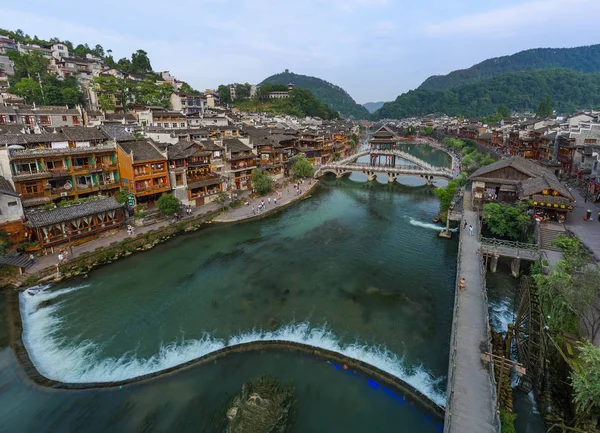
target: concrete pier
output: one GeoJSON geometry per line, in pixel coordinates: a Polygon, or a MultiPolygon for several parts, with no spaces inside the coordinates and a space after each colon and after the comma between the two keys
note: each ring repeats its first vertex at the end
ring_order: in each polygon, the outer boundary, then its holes
{"type": "Polygon", "coordinates": [[[447,393],[446,414],[444,432],[459,433],[481,433],[496,432],[495,423],[495,410],[492,380],[489,369],[481,362],[482,349],[488,346],[487,300],[484,291],[484,278],[481,271],[481,255],[477,253],[481,247],[477,237],[479,222],[478,216],[471,208],[470,194],[466,192],[464,200],[464,211],[463,216],[467,223],[473,225],[475,235],[469,236],[468,230],[461,230],[457,280],[461,277],[465,278],[465,291],[460,291],[457,283],[451,341],[447,393]]]}

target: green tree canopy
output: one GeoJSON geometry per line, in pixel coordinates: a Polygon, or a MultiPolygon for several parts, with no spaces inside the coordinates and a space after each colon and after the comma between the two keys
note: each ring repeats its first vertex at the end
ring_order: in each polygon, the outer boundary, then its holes
{"type": "Polygon", "coordinates": [[[252,186],[256,191],[260,195],[265,195],[273,191],[273,181],[270,175],[266,171],[258,169],[254,169],[252,173],[251,180],[252,186]]]}
{"type": "Polygon", "coordinates": [[[163,194],[157,201],[156,205],[161,213],[166,216],[171,216],[178,212],[180,205],[180,201],[174,195],[168,194],[163,194]]]}
{"type": "Polygon", "coordinates": [[[553,113],[551,99],[550,97],[544,97],[541,101],[536,113],[537,117],[544,118],[552,115],[553,113]]]}
{"type": "Polygon", "coordinates": [[[513,240],[518,240],[524,238],[528,232],[533,226],[533,220],[531,216],[527,214],[527,204],[520,202],[515,205],[511,205],[499,203],[489,203],[484,206],[484,213],[483,220],[486,226],[494,235],[505,236],[513,240]]]}
{"type": "Polygon", "coordinates": [[[574,401],[579,412],[586,414],[593,414],[598,415],[600,408],[600,348],[595,346],[588,341],[582,341],[578,346],[581,365],[573,370],[571,374],[572,384],[574,392],[574,401]]]}
{"type": "Polygon", "coordinates": [[[219,96],[220,99],[222,104],[227,104],[231,103],[231,94],[229,86],[223,85],[219,85],[216,91],[216,92],[219,96]]]}
{"type": "Polygon", "coordinates": [[[308,159],[303,155],[298,155],[292,167],[292,171],[295,177],[312,177],[314,174],[314,168],[308,159]]]}

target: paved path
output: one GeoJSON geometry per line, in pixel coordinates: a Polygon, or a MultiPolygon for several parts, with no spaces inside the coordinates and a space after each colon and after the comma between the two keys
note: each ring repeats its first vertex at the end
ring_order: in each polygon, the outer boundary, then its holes
{"type": "Polygon", "coordinates": [[[293,182],[289,182],[286,186],[285,184],[276,186],[276,189],[281,192],[282,197],[277,199],[277,205],[273,200],[278,196],[274,193],[263,197],[249,198],[249,205],[243,205],[217,217],[212,221],[217,222],[234,222],[258,217],[272,212],[273,210],[281,208],[300,198],[306,197],[319,182],[314,179],[308,177],[300,187],[302,192],[298,194],[293,186],[293,182]],[[265,202],[265,208],[259,214],[257,209],[263,198],[265,202]],[[269,197],[271,201],[269,204],[269,197]]]}
{"type": "MultiPolygon", "coordinates": [[[[118,242],[129,237],[126,227],[122,227],[116,233],[108,234],[80,245],[72,247],[73,253],[72,257],[76,257],[86,252],[93,251],[98,248],[108,246],[114,242],[118,242]]],[[[36,262],[24,272],[26,274],[33,274],[48,267],[58,264],[58,252],[36,258],[36,262]]],[[[145,233],[158,228],[171,224],[171,219],[167,219],[144,227],[135,227],[135,233],[136,235],[145,233]]],[[[204,206],[193,208],[193,216],[218,209],[219,205],[211,203],[204,206]]],[[[66,244],[59,247],[62,249],[68,249],[66,244]]]]}
{"type": "Polygon", "coordinates": [[[458,293],[457,304],[453,325],[455,351],[451,348],[449,382],[447,392],[446,422],[443,432],[462,433],[480,433],[495,432],[494,423],[494,406],[490,374],[481,361],[481,346],[487,339],[487,303],[483,291],[484,287],[480,264],[481,257],[477,253],[480,247],[477,237],[479,220],[477,215],[471,208],[470,193],[465,193],[463,214],[468,224],[473,225],[474,235],[469,237],[468,230],[460,230],[459,277],[465,277],[466,289],[458,293]]]}
{"type": "MultiPolygon", "coordinates": [[[[95,250],[100,247],[104,247],[130,237],[127,233],[126,226],[114,233],[110,232],[101,237],[77,246],[72,247],[73,253],[73,257],[77,257],[83,253],[95,250]]],[[[252,205],[250,206],[243,206],[232,209],[221,215],[214,221],[228,222],[244,220],[252,217],[252,205]]],[[[24,272],[25,276],[33,274],[41,270],[58,264],[58,252],[36,258],[36,262],[24,272]]],[[[298,198],[290,181],[289,194],[287,187],[278,186],[284,195],[283,200],[278,200],[278,207],[283,206],[298,198]]],[[[163,221],[143,227],[136,227],[136,235],[145,233],[172,223],[171,218],[163,221]]],[[[211,203],[206,205],[192,208],[193,216],[216,210],[220,207],[217,203],[211,203]]],[[[251,191],[238,192],[238,199],[247,199],[251,191]]],[[[308,179],[303,186],[303,194],[300,196],[305,196],[308,191],[308,179]]],[[[254,199],[250,201],[256,207],[261,200],[254,199]]],[[[313,179],[311,179],[311,189],[318,183],[313,179]]],[[[275,207],[272,203],[265,211],[271,211],[275,207]]],[[[60,247],[66,249],[66,244],[60,247]]],[[[271,195],[272,200],[275,195],[271,195]]]]}
{"type": "Polygon", "coordinates": [[[585,202],[581,193],[577,189],[572,189],[571,193],[574,197],[576,201],[574,204],[574,210],[568,215],[564,226],[571,231],[583,241],[585,245],[592,250],[597,260],[600,260],[600,224],[597,217],[600,208],[597,203],[589,202],[585,202]],[[592,217],[590,221],[586,221],[583,219],[588,209],[592,211],[592,217]]]}

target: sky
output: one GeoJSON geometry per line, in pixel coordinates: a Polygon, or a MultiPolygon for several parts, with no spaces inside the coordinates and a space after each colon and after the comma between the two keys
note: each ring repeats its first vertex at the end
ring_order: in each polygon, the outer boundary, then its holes
{"type": "Polygon", "coordinates": [[[359,103],[393,100],[400,94],[418,86],[429,76],[466,68],[488,58],[511,54],[525,49],[543,47],[570,47],[600,43],[600,28],[597,24],[600,8],[598,0],[412,0],[183,0],[171,1],[105,0],[101,2],[57,2],[49,6],[47,2],[31,0],[26,2],[4,2],[0,7],[0,28],[23,31],[43,39],[55,37],[77,43],[99,44],[113,51],[114,58],[128,57],[139,48],[148,52],[154,71],[166,70],[199,90],[216,88],[220,84],[240,82],[258,83],[268,76],[288,69],[295,73],[319,77],[342,87],[359,103]]]}

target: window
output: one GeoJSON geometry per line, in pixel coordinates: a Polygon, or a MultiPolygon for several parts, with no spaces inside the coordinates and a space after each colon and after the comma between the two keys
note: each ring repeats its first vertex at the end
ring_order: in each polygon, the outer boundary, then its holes
{"type": "Polygon", "coordinates": [[[182,186],[183,184],[183,175],[181,174],[177,174],[176,177],[176,185],[178,186],[182,186]]]}
{"type": "Polygon", "coordinates": [[[41,187],[37,184],[25,184],[24,186],[25,194],[33,194],[38,192],[41,191],[41,187]]]}
{"type": "Polygon", "coordinates": [[[62,116],[62,121],[66,122],[67,120],[67,116],[65,115],[62,116]]]}
{"type": "Polygon", "coordinates": [[[84,175],[86,176],[81,176],[77,177],[77,183],[79,187],[89,187],[93,185],[93,179],[91,175],[84,175]]]}
{"type": "Polygon", "coordinates": [[[65,167],[63,161],[59,160],[55,161],[47,161],[47,169],[53,171],[65,169],[65,167]]]}
{"type": "Polygon", "coordinates": [[[180,125],[181,128],[185,128],[185,123],[183,122],[181,122],[180,125]]]}
{"type": "Polygon", "coordinates": [[[11,207],[17,206],[18,205],[17,201],[11,201],[13,202],[8,202],[8,206],[11,207]]]}
{"type": "Polygon", "coordinates": [[[177,128],[177,123],[175,122],[173,122],[172,125],[173,128],[177,128]]]}
{"type": "Polygon", "coordinates": [[[74,158],[73,161],[74,166],[77,167],[83,168],[84,167],[88,167],[89,165],[89,158],[74,158]]]}
{"type": "Polygon", "coordinates": [[[14,166],[16,166],[16,170],[15,174],[36,173],[38,172],[37,163],[35,162],[28,162],[24,163],[19,163],[14,166]]]}

